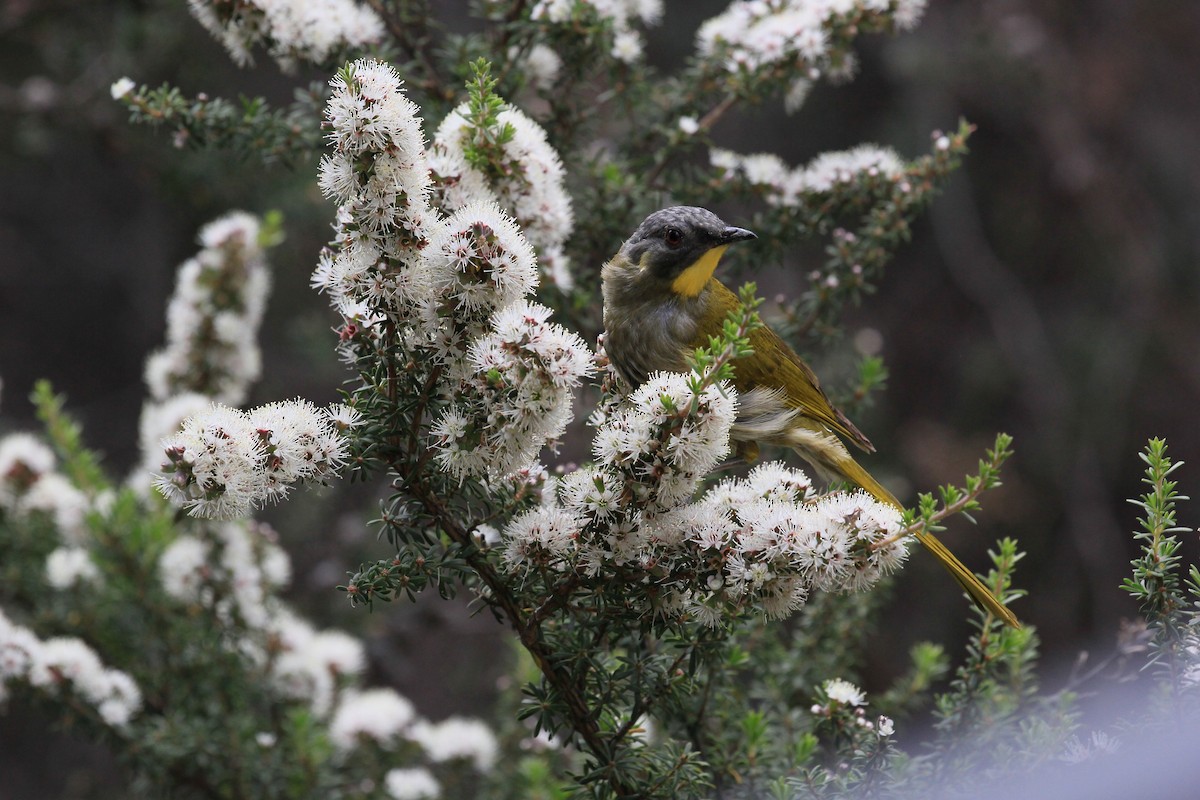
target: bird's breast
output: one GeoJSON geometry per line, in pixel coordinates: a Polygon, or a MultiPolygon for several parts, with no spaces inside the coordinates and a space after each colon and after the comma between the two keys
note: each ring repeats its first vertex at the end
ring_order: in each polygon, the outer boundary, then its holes
{"type": "Polygon", "coordinates": [[[606,284],[604,314],[606,329],[605,350],[616,369],[634,388],[656,371],[687,371],[689,346],[697,334],[696,314],[688,306],[689,302],[668,294],[655,301],[651,293],[634,287],[618,296],[606,284]]]}

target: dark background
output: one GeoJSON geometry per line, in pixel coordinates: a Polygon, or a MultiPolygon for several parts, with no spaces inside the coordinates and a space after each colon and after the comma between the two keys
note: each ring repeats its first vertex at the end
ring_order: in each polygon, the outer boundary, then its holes
{"type": "MultiPolygon", "coordinates": [[[[821,151],[877,141],[911,158],[928,151],[931,130],[954,128],[960,116],[979,126],[964,167],[916,228],[877,291],[847,317],[849,331],[878,330],[891,376],[886,393],[858,421],[880,450],[863,463],[887,482],[923,490],[964,477],[1000,430],[1014,434],[1016,455],[1004,471],[1004,487],[985,499],[977,530],[957,520],[945,538],[969,565],[982,568],[990,541],[1015,535],[1028,553],[1017,576],[1030,595],[1014,607],[1043,637],[1049,689],[1084,649],[1100,657],[1112,650],[1121,620],[1137,610],[1118,585],[1128,570],[1137,511],[1124,500],[1141,492],[1139,450],[1150,435],[1168,438],[1184,493],[1200,490],[1200,324],[1197,320],[1200,156],[1200,4],[1186,0],[1132,3],[1121,0],[933,1],[915,33],[860,41],[861,70],[849,85],[820,85],[795,117],[774,108],[738,109],[713,131],[718,144],[741,152],[770,151],[797,165],[821,151]]],[[[0,19],[0,432],[36,427],[26,396],[37,378],[50,378],[116,476],[134,463],[144,356],[163,341],[165,305],[178,264],[194,252],[197,227],[232,208],[285,211],[287,240],[271,254],[275,288],[263,327],[264,376],[251,392],[251,404],[295,396],[328,402],[345,376],[332,354],[331,313],[306,284],[333,213],[316,191],[314,163],[290,170],[172,147],[170,135],[129,126],[107,89],[120,76],[215,95],[260,94],[285,104],[295,84],[324,75],[282,76],[268,59],[256,70],[238,70],[188,15],[183,3],[4,1],[0,19]]],[[[497,626],[437,600],[353,614],[331,587],[377,549],[360,512],[374,501],[361,487],[330,503],[307,495],[269,512],[297,562],[293,600],[321,623],[370,631],[375,678],[394,682],[434,719],[452,712],[485,713],[502,660],[493,656],[503,639],[497,626]],[[436,688],[424,677],[435,669],[446,679],[436,688]]],[[[957,647],[966,635],[965,603],[931,559],[917,558],[901,573],[887,617],[869,648],[876,681],[898,669],[911,642],[925,637],[957,647]]],[[[30,709],[14,708],[0,720],[0,798],[77,793],[87,764],[70,738],[52,747],[30,709]],[[62,770],[63,751],[78,768],[62,770]]],[[[690,50],[698,20],[724,8],[724,2],[669,3],[664,24],[648,33],[650,59],[668,69],[690,50]]],[[[773,291],[795,287],[820,255],[800,253],[760,282],[773,291]]],[[[1179,522],[1195,526],[1198,514],[1185,503],[1179,522]]]]}

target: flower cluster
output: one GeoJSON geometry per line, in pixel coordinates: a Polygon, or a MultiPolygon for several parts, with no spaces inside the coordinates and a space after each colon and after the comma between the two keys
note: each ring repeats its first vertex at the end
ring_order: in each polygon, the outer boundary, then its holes
{"type": "Polygon", "coordinates": [[[859,732],[873,733],[880,739],[886,739],[895,733],[894,720],[882,714],[873,720],[868,718],[866,712],[866,693],[850,682],[839,678],[824,681],[817,693],[824,702],[813,705],[810,710],[813,715],[821,719],[832,721],[844,728],[849,727],[859,732]]]}
{"type": "Polygon", "coordinates": [[[722,13],[706,21],[697,32],[697,47],[702,56],[720,61],[727,71],[748,76],[775,73],[816,77],[823,71],[834,69],[839,73],[847,72],[853,64],[844,52],[834,59],[835,37],[860,29],[913,28],[920,19],[926,0],[736,0],[722,13]]]}
{"type": "Polygon", "coordinates": [[[743,155],[715,148],[710,151],[710,162],[726,180],[740,180],[760,191],[771,206],[795,206],[806,196],[828,193],[838,188],[848,188],[862,176],[892,180],[901,179],[904,174],[904,163],[893,150],[870,145],[862,145],[849,150],[823,153],[804,167],[790,168],[775,154],[762,154],[743,155]]]}
{"type": "Polygon", "coordinates": [[[42,640],[28,629],[13,622],[0,610],[0,701],[5,698],[10,684],[20,682],[54,697],[71,696],[93,708],[100,721],[116,730],[123,730],[142,707],[141,692],[132,678],[124,672],[106,667],[92,648],[78,638],[58,637],[42,640]]]}
{"type": "Polygon", "coordinates": [[[419,768],[399,768],[390,770],[385,777],[385,787],[390,797],[394,800],[433,800],[441,795],[441,788],[436,779],[427,769],[419,768]]]}
{"type": "Polygon", "coordinates": [[[271,618],[261,630],[253,631],[240,647],[255,661],[266,666],[275,689],[285,697],[307,703],[314,713],[323,718],[330,714],[338,698],[353,690],[352,684],[366,668],[366,654],[363,642],[342,631],[334,630],[317,631],[311,624],[294,613],[278,599],[271,598],[271,618]]]}
{"type": "Polygon", "coordinates": [[[378,344],[378,325],[385,320],[409,320],[427,288],[418,284],[420,254],[438,217],[429,205],[430,178],[418,108],[405,96],[400,78],[392,66],[368,58],[354,62],[331,81],[333,89],[325,114],[333,151],[322,158],[318,183],[325,196],[338,202],[335,248],[323,251],[312,279],[313,286],[327,293],[344,321],[339,331],[343,356],[350,359],[378,344]]]}
{"type": "Polygon", "coordinates": [[[276,543],[274,532],[264,524],[238,521],[202,528],[196,533],[181,534],[159,555],[158,574],[163,589],[170,596],[184,603],[201,603],[212,608],[219,618],[227,621],[237,618],[249,627],[265,627],[272,615],[267,606],[267,598],[290,581],[291,571],[289,558],[276,543]]]}
{"type": "Polygon", "coordinates": [[[592,15],[611,24],[614,37],[610,55],[626,63],[634,63],[641,58],[644,45],[641,36],[633,27],[636,20],[645,25],[654,25],[660,21],[663,13],[663,0],[592,0],[582,3],[571,0],[538,0],[533,7],[530,18],[560,25],[589,21],[592,15]]]}
{"type": "Polygon", "coordinates": [[[13,433],[0,440],[0,509],[18,516],[44,514],[52,520],[63,541],[73,545],[81,544],[86,538],[85,516],[96,503],[77,488],[63,475],[56,471],[56,459],[51,449],[34,436],[23,433],[13,433]]]}
{"type": "MultiPolygon", "coordinates": [[[[343,759],[366,742],[387,751],[412,750],[405,745],[414,745],[428,764],[464,761],[483,773],[493,768],[499,747],[490,729],[478,720],[452,717],[437,724],[421,718],[410,701],[389,688],[360,689],[358,682],[366,668],[366,649],[361,641],[339,630],[317,630],[277,596],[291,576],[291,563],[269,527],[259,523],[234,522],[200,527],[196,532],[179,535],[159,556],[158,577],[165,594],[184,604],[203,606],[228,636],[228,646],[245,658],[248,664],[265,672],[271,686],[283,697],[305,703],[328,728],[329,740],[343,759]]],[[[433,776],[420,766],[402,772],[423,773],[437,786],[433,776]]],[[[401,781],[399,775],[388,784],[401,781]]]]}
{"type": "Polygon", "coordinates": [[[191,13],[226,49],[235,62],[243,66],[253,63],[251,51],[256,45],[263,44],[284,70],[292,70],[298,61],[322,63],[340,49],[361,47],[380,42],[384,34],[384,23],[368,6],[349,0],[209,0],[188,0],[191,13]]]}
{"type": "Polygon", "coordinates": [[[425,339],[430,343],[439,362],[447,366],[449,382],[466,377],[466,360],[472,342],[490,331],[490,320],[495,313],[524,300],[537,286],[536,259],[532,248],[515,223],[493,203],[477,201],[460,209],[435,229],[421,259],[421,284],[431,289],[421,301],[425,339]]]}
{"type": "Polygon", "coordinates": [[[192,516],[230,519],[243,516],[268,501],[283,499],[293,484],[321,482],[335,474],[345,460],[348,444],[340,431],[354,423],[353,413],[343,407],[320,409],[304,400],[268,404],[245,412],[214,403],[208,411],[185,419],[181,430],[161,443],[166,457],[154,486],[174,504],[188,509],[192,516]]]}
{"type": "Polygon", "coordinates": [[[565,475],[551,501],[514,519],[504,530],[504,559],[513,571],[580,571],[592,577],[633,569],[631,582],[660,587],[652,599],[659,615],[689,615],[707,624],[719,624],[723,614],[750,609],[776,619],[802,607],[811,591],[858,591],[869,587],[904,561],[906,547],[896,511],[861,492],[816,495],[806,475],[778,464],[762,464],[743,479],[723,481],[695,502],[689,502],[700,480],[728,453],[728,436],[737,412],[733,390],[709,386],[697,392],[697,376],[656,373],[623,404],[607,412],[594,439],[595,464],[565,475]]]}
{"type": "Polygon", "coordinates": [[[611,565],[641,569],[661,568],[667,547],[678,544],[678,540],[657,518],[687,503],[699,482],[728,453],[728,435],[736,415],[736,396],[732,389],[709,386],[697,391],[687,375],[657,372],[624,403],[606,408],[593,443],[596,464],[576,470],[560,480],[556,493],[545,494],[549,502],[512,520],[503,532],[505,561],[513,570],[582,570],[593,577],[611,565]]]}
{"type": "Polygon", "coordinates": [[[147,358],[145,376],[152,400],[160,402],[187,392],[203,394],[224,403],[237,404],[244,400],[249,383],[258,378],[262,362],[257,343],[257,334],[270,284],[263,246],[260,242],[261,227],[258,218],[243,212],[233,212],[206,225],[198,235],[202,250],[179,267],[175,290],[167,310],[167,345],[147,358]]]}
{"type": "Polygon", "coordinates": [[[66,546],[55,549],[46,558],[46,582],[53,588],[60,590],[70,588],[81,583],[92,583],[100,580],[101,575],[87,548],[75,546],[66,546]]]}
{"type": "Polygon", "coordinates": [[[655,373],[632,394],[628,403],[616,409],[599,429],[593,443],[593,454],[597,462],[614,470],[625,480],[631,501],[652,513],[669,510],[687,501],[694,493],[699,481],[729,453],[729,433],[737,414],[737,395],[731,387],[710,385],[697,392],[690,376],[678,373],[655,373]]]}
{"type": "Polygon", "coordinates": [[[559,156],[550,145],[542,128],[517,108],[506,104],[492,119],[493,130],[483,132],[476,130],[470,118],[470,104],[466,102],[447,115],[438,129],[429,152],[430,165],[438,178],[437,201],[445,212],[457,210],[473,202],[494,202],[513,216],[536,250],[543,277],[564,291],[571,290],[572,278],[564,246],[574,227],[571,200],[564,187],[564,170],[559,156]],[[499,144],[489,156],[487,174],[471,164],[467,156],[468,146],[480,136],[486,136],[499,144]]]}
{"type": "Polygon", "coordinates": [[[470,475],[500,477],[530,465],[547,440],[559,437],[572,417],[573,390],[590,370],[590,353],[578,336],[549,321],[550,309],[523,300],[497,312],[491,320],[492,331],[472,342],[467,355],[470,373],[459,381],[454,403],[440,416],[432,431],[440,462],[445,470],[459,478],[470,475]]]}

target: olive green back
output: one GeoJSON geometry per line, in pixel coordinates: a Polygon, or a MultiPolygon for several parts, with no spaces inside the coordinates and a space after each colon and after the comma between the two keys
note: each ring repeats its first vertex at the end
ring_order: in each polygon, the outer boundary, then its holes
{"type": "MultiPolygon", "coordinates": [[[[874,452],[874,447],[843,413],[832,405],[820,387],[818,379],[810,367],[769,327],[764,326],[750,333],[750,343],[754,353],[734,362],[734,384],[740,393],[758,387],[779,387],[785,390],[788,405],[850,440],[866,452],[874,452]]],[[[718,334],[730,312],[738,309],[740,302],[734,293],[714,278],[706,288],[706,300],[695,339],[689,345],[692,349],[708,345],[709,336],[718,334]]]]}

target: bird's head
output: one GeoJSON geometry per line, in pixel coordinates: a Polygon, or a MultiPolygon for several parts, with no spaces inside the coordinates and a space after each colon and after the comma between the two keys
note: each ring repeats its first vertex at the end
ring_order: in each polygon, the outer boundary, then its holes
{"type": "Polygon", "coordinates": [[[756,238],[755,234],[745,229],[728,225],[713,213],[703,208],[687,206],[675,206],[660,210],[647,217],[622,247],[621,254],[641,272],[670,285],[672,292],[685,297],[698,296],[711,277],[726,247],[731,243],[756,238]]]}

